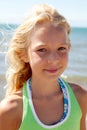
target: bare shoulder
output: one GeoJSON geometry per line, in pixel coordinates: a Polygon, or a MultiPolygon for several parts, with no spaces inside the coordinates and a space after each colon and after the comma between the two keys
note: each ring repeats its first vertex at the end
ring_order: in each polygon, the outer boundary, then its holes
{"type": "Polygon", "coordinates": [[[82,110],[87,112],[87,89],[86,89],[83,87],[79,85],[73,83],[69,83],[78,101],[82,109],[82,110]]]}
{"type": "Polygon", "coordinates": [[[1,101],[0,106],[0,130],[2,129],[5,130],[17,130],[19,127],[20,123],[22,119],[22,103],[23,105],[22,100],[22,92],[20,91],[18,92],[17,92],[14,94],[7,97],[3,100],[1,101]]]}
{"type": "Polygon", "coordinates": [[[85,99],[83,98],[86,97],[87,97],[87,89],[86,89],[83,87],[79,85],[73,83],[69,83],[76,96],[76,97],[81,96],[79,98],[85,99]]]}

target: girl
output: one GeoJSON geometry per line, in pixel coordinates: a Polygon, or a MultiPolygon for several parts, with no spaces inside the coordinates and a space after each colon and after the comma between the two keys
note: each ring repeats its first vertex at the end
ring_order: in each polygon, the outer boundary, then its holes
{"type": "Polygon", "coordinates": [[[69,33],[70,35],[70,27],[68,23],[65,18],[61,15],[52,7],[48,5],[42,4],[38,4],[34,9],[24,22],[20,26],[17,30],[12,39],[9,49],[7,53],[7,58],[9,66],[7,73],[7,86],[8,86],[6,98],[1,102],[0,107],[0,130],[45,130],[49,129],[54,130],[86,130],[86,125],[87,103],[87,90],[85,90],[81,87],[77,85],[72,83],[68,83],[61,78],[61,74],[63,73],[67,66],[68,62],[68,56],[71,45],[70,44],[69,33]]]}

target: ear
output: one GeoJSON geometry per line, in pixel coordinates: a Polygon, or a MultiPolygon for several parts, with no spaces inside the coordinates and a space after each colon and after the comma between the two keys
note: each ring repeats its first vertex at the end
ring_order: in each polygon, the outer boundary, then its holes
{"type": "Polygon", "coordinates": [[[28,51],[22,51],[22,52],[18,54],[20,59],[26,63],[30,62],[29,61],[29,58],[27,52],[28,51]]]}
{"type": "Polygon", "coordinates": [[[22,58],[21,59],[26,63],[30,62],[29,61],[29,60],[28,56],[24,54],[22,58]]]}

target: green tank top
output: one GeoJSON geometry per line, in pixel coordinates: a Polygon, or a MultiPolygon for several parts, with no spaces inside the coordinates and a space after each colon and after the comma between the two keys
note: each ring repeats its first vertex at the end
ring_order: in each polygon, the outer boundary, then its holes
{"type": "Polygon", "coordinates": [[[65,119],[64,120],[53,125],[46,125],[41,122],[37,116],[37,114],[35,112],[34,107],[31,106],[33,106],[32,99],[29,95],[30,95],[30,92],[28,82],[25,83],[23,87],[23,113],[22,122],[20,126],[19,130],[49,130],[47,129],[54,130],[80,130],[80,121],[82,114],[80,107],[74,94],[71,88],[68,83],[63,80],[62,79],[63,84],[65,84],[68,94],[69,102],[69,110],[67,115],[65,119]]]}

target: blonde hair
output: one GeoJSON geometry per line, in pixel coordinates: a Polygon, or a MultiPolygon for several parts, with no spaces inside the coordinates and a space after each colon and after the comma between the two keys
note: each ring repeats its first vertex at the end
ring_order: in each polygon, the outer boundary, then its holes
{"type": "Polygon", "coordinates": [[[6,74],[7,84],[7,94],[11,94],[16,91],[23,87],[24,82],[29,78],[31,77],[32,73],[29,63],[24,62],[21,57],[22,57],[25,52],[27,52],[27,48],[30,42],[31,33],[32,33],[34,29],[37,24],[41,24],[44,23],[49,22],[56,25],[57,26],[61,25],[62,26],[66,28],[68,35],[70,32],[70,27],[68,23],[64,17],[58,13],[56,9],[51,6],[44,4],[37,4],[33,9],[31,13],[18,28],[15,33],[11,41],[11,43],[8,50],[7,55],[6,57],[9,64],[9,67],[6,74]]]}

